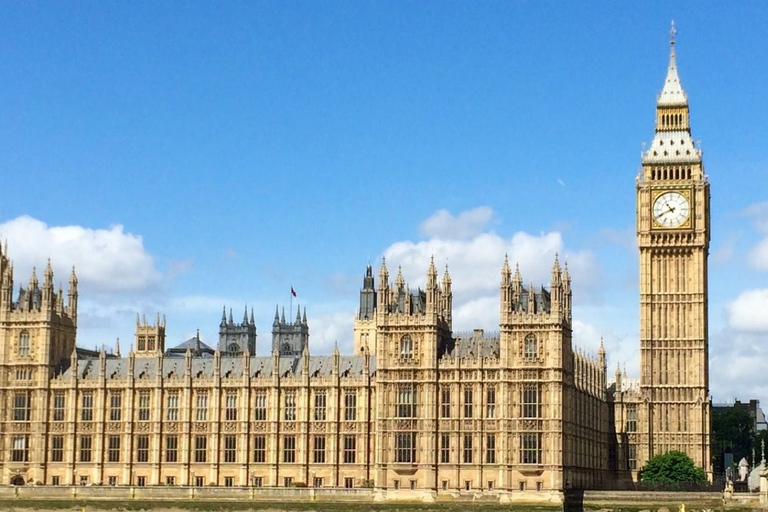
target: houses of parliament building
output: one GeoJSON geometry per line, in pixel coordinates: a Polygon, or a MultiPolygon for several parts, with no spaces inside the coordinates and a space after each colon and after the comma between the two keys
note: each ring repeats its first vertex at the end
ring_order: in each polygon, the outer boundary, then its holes
{"type": "Polygon", "coordinates": [[[452,284],[448,269],[439,273],[433,262],[426,262],[426,289],[410,289],[399,270],[392,281],[387,260],[377,270],[366,268],[354,328],[354,354],[311,355],[306,311],[275,313],[270,354],[257,355],[254,313],[222,313],[218,346],[209,347],[196,336],[175,347],[166,347],[165,318],[137,318],[133,348],[126,356],[77,348],[78,280],[73,268],[66,291],[55,287],[50,262],[39,281],[36,272],[17,292],[7,243],[0,256],[0,484],[116,485],[377,487],[381,489],[547,491],[603,486],[607,482],[631,481],[650,457],[673,449],[685,451],[698,465],[710,471],[710,400],[708,387],[707,260],[709,241],[709,184],[690,131],[688,101],[678,76],[673,37],[665,83],[657,99],[655,136],[644,153],[636,184],[640,290],[640,380],[632,381],[618,371],[609,378],[604,347],[593,358],[574,349],[571,280],[567,266],[554,259],[548,286],[527,285],[518,266],[500,257],[498,332],[491,335],[479,329],[461,336],[452,330],[452,284]]]}

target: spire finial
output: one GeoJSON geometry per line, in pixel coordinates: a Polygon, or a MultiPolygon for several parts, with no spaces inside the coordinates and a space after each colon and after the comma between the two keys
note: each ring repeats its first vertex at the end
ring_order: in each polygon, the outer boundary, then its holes
{"type": "Polygon", "coordinates": [[[676,31],[675,26],[674,20],[671,21],[670,34],[670,45],[674,46],[675,42],[676,31]]]}

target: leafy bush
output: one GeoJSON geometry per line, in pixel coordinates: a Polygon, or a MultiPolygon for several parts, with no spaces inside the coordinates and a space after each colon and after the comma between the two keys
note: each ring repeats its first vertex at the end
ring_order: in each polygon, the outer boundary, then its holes
{"type": "Polygon", "coordinates": [[[701,484],[707,481],[706,474],[703,469],[695,465],[692,459],[686,453],[679,451],[670,451],[663,454],[658,455],[649,460],[645,467],[641,471],[641,481],[650,483],[671,484],[683,482],[701,484]]]}

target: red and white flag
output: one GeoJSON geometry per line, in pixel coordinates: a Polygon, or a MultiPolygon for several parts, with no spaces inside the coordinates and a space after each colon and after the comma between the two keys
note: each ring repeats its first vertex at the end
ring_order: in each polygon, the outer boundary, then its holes
{"type": "Polygon", "coordinates": [[[294,298],[295,296],[296,298],[297,294],[293,287],[291,285],[291,294],[294,298]]]}

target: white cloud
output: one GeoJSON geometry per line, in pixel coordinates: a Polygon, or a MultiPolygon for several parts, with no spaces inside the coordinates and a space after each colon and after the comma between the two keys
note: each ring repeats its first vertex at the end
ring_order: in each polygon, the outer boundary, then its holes
{"type": "Polygon", "coordinates": [[[768,289],[757,289],[742,292],[736,299],[729,303],[726,307],[730,327],[738,331],[751,332],[768,332],[768,289]]]}
{"type": "Polygon", "coordinates": [[[754,268],[760,270],[768,270],[768,238],[765,238],[752,249],[750,251],[748,257],[750,265],[754,268]]]}
{"type": "Polygon", "coordinates": [[[75,265],[81,289],[93,293],[144,292],[159,286],[163,277],[155,267],[152,256],[144,249],[142,237],[124,232],[122,225],[115,225],[107,229],[92,229],[79,226],[49,226],[43,222],[28,216],[22,216],[0,225],[2,236],[10,241],[9,256],[14,262],[16,282],[23,282],[30,275],[32,267],[37,266],[39,279],[41,270],[50,256],[57,281],[67,281],[72,265],[75,265]]]}
{"type": "Polygon", "coordinates": [[[490,207],[482,206],[474,209],[461,212],[458,216],[454,217],[448,210],[439,210],[421,224],[419,229],[421,234],[430,238],[454,240],[469,238],[477,235],[483,232],[486,227],[493,219],[493,211],[490,207]]]}
{"type": "Polygon", "coordinates": [[[309,317],[308,322],[310,326],[310,352],[313,354],[330,354],[338,342],[339,353],[346,354],[353,354],[353,325],[354,319],[351,312],[344,311],[309,317]]]}
{"type": "Polygon", "coordinates": [[[756,231],[762,236],[762,240],[757,243],[748,253],[748,262],[754,268],[760,270],[768,270],[768,201],[751,205],[745,209],[743,214],[751,218],[756,231]]]}
{"type": "Polygon", "coordinates": [[[768,346],[765,345],[765,333],[752,333],[736,332],[729,329],[725,329],[719,332],[713,333],[710,339],[710,368],[716,370],[710,372],[711,378],[710,388],[713,393],[715,402],[733,401],[734,399],[747,400],[757,397],[764,405],[768,396],[768,382],[765,378],[765,362],[768,358],[768,346]]]}
{"type": "Polygon", "coordinates": [[[561,234],[557,232],[544,233],[537,236],[524,232],[517,232],[510,239],[491,232],[475,233],[468,237],[445,238],[438,236],[442,233],[470,233],[467,224],[478,228],[482,223],[473,223],[466,219],[493,219],[493,212],[490,208],[482,207],[453,216],[449,211],[442,210],[430,217],[432,238],[421,242],[403,241],[394,243],[384,251],[390,273],[390,279],[394,280],[399,265],[410,288],[425,287],[427,270],[431,256],[435,257],[438,268],[447,263],[452,280],[454,303],[454,329],[463,331],[478,328],[493,330],[498,328],[498,301],[501,271],[505,254],[508,254],[511,265],[519,264],[522,277],[526,285],[532,282],[534,286],[548,285],[555,254],[559,253],[560,263],[568,262],[574,288],[582,285],[586,288],[595,286],[600,271],[591,252],[569,252],[565,250],[561,234]]]}

